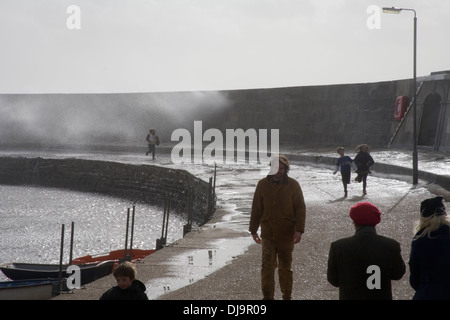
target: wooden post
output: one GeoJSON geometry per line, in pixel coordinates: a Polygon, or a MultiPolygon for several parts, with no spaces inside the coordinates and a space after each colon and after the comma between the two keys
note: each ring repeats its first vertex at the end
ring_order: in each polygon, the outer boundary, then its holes
{"type": "Polygon", "coordinates": [[[212,177],[210,177],[209,180],[208,193],[208,197],[207,210],[206,217],[204,217],[204,222],[206,222],[210,217],[212,213],[212,177]]]}
{"type": "Polygon", "coordinates": [[[59,269],[58,288],[59,292],[63,291],[62,290],[62,268],[63,258],[64,240],[64,229],[65,225],[63,223],[62,226],[61,233],[60,250],[60,254],[59,269]]]}
{"type": "Polygon", "coordinates": [[[212,190],[213,190],[212,200],[213,202],[212,209],[215,210],[215,198],[216,194],[215,196],[216,180],[216,174],[217,166],[215,162],[214,173],[214,177],[213,186],[212,190]]]}
{"type": "Polygon", "coordinates": [[[167,234],[167,232],[165,232],[165,228],[167,227],[166,218],[167,215],[167,221],[168,219],[168,197],[166,194],[165,200],[165,204],[163,218],[162,229],[161,238],[156,240],[156,250],[158,250],[165,246],[166,242],[165,234],[166,236],[167,234]]]}
{"type": "Polygon", "coordinates": [[[74,222],[72,222],[71,227],[71,237],[70,248],[69,265],[73,264],[72,263],[73,255],[73,247],[74,231],[74,222]]]}
{"type": "Polygon", "coordinates": [[[131,230],[130,247],[129,261],[133,260],[132,259],[132,250],[133,244],[134,230],[135,212],[135,205],[133,205],[132,218],[131,230]]]}
{"type": "Polygon", "coordinates": [[[188,194],[188,211],[187,224],[183,226],[183,237],[189,232],[191,231],[192,227],[192,187],[189,187],[188,194]]]}
{"type": "Polygon", "coordinates": [[[126,228],[125,243],[124,258],[124,262],[127,258],[127,254],[128,238],[129,222],[130,212],[130,208],[128,208],[127,211],[127,217],[126,228]]]}

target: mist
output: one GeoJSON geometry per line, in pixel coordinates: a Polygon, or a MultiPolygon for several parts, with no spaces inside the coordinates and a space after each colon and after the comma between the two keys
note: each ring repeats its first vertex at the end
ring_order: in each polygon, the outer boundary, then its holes
{"type": "Polygon", "coordinates": [[[6,94],[0,95],[0,145],[7,145],[33,144],[42,145],[129,145],[133,146],[146,145],[145,138],[150,128],[155,128],[162,142],[168,142],[173,130],[192,126],[194,120],[198,120],[213,117],[228,107],[230,102],[225,93],[216,91],[206,92],[145,93],[105,94],[6,94]]]}

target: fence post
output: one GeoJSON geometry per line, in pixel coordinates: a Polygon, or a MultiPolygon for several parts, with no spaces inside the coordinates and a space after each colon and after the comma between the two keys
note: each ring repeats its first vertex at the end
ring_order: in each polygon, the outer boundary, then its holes
{"type": "Polygon", "coordinates": [[[162,249],[166,244],[167,238],[167,233],[169,214],[169,198],[166,194],[164,211],[163,218],[162,229],[161,238],[156,240],[156,250],[162,249]]]}
{"type": "Polygon", "coordinates": [[[128,208],[127,211],[127,217],[126,228],[125,243],[124,260],[125,262],[127,259],[127,254],[128,238],[129,224],[130,212],[130,208],[128,208]]]}
{"type": "Polygon", "coordinates": [[[62,225],[61,234],[60,253],[59,270],[58,285],[58,289],[61,294],[62,291],[62,268],[63,258],[64,240],[64,229],[65,225],[63,223],[62,225]]]}
{"type": "Polygon", "coordinates": [[[192,188],[190,185],[188,192],[188,211],[187,224],[183,226],[183,237],[189,232],[191,231],[192,227],[192,188]]]}

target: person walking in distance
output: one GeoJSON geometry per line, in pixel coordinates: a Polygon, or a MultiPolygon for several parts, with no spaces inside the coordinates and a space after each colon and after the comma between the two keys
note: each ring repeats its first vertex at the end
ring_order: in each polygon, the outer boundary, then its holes
{"type": "Polygon", "coordinates": [[[155,153],[156,145],[159,145],[159,138],[156,134],[156,130],[152,128],[153,129],[150,129],[148,134],[146,138],[146,140],[148,144],[148,150],[146,153],[146,157],[150,152],[152,155],[152,159],[155,159],[155,153]]]}
{"type": "Polygon", "coordinates": [[[255,242],[262,245],[261,290],[262,288],[263,299],[274,300],[275,280],[274,273],[278,265],[279,283],[283,299],[287,300],[291,299],[293,281],[292,260],[294,245],[300,242],[305,228],[306,207],[301,187],[297,181],[287,176],[290,166],[288,160],[284,155],[280,155],[272,158],[272,165],[278,162],[278,172],[269,172],[268,176],[258,181],[253,198],[250,221],[249,230],[255,242]],[[261,236],[257,233],[260,226],[261,236]]]}

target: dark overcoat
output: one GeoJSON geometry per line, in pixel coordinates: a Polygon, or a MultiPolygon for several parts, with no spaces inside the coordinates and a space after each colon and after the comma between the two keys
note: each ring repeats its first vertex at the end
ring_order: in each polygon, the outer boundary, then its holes
{"type": "MultiPolygon", "coordinates": [[[[413,299],[419,300],[446,299],[450,299],[450,231],[448,225],[441,225],[438,230],[431,232],[430,237],[426,235],[417,239],[412,241],[409,264],[410,268],[410,283],[415,292],[413,299]]],[[[420,230],[417,234],[421,234],[424,230],[420,230]]]]}
{"type": "Polygon", "coordinates": [[[400,244],[395,240],[376,234],[375,227],[369,226],[365,226],[358,229],[353,236],[341,239],[331,243],[328,260],[327,279],[334,286],[339,287],[339,299],[343,300],[372,299],[392,299],[391,280],[397,280],[401,279],[405,272],[406,267],[401,254],[400,244]]]}

